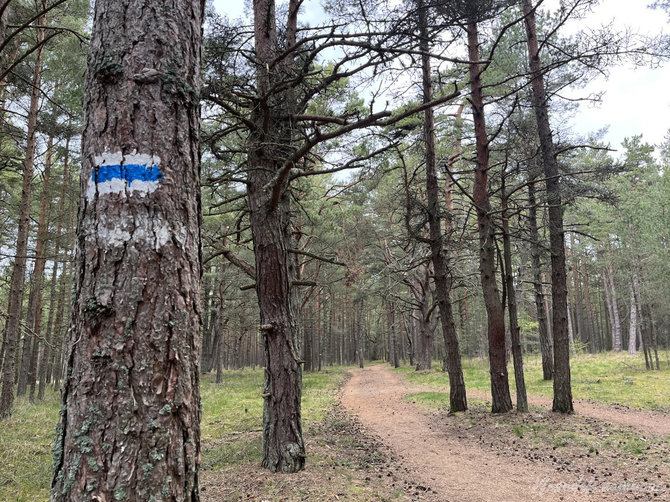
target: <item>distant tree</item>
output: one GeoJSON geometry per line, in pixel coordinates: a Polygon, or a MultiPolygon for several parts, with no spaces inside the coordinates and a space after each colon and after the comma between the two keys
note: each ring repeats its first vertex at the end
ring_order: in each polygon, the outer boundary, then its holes
{"type": "Polygon", "coordinates": [[[67,369],[55,446],[51,501],[166,499],[197,502],[200,441],[199,353],[200,349],[200,236],[199,115],[200,58],[204,0],[181,0],[169,6],[158,0],[96,1],[86,80],[76,279],[67,356],[67,369]]]}

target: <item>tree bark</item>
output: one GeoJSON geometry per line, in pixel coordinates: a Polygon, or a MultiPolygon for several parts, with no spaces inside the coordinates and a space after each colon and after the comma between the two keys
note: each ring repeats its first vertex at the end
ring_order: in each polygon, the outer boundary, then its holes
{"type": "MultiPolygon", "coordinates": [[[[54,237],[53,264],[51,276],[48,313],[47,323],[45,333],[45,338],[39,360],[38,375],[39,384],[38,389],[38,400],[43,400],[46,386],[49,382],[49,365],[51,358],[51,348],[54,338],[52,334],[54,330],[54,319],[57,302],[57,293],[59,261],[61,245],[61,235],[63,227],[65,208],[65,202],[69,180],[69,150],[70,138],[68,137],[65,144],[65,150],[63,162],[63,171],[62,182],[58,205],[57,220],[57,229],[54,237]]],[[[65,263],[61,274],[61,281],[64,277],[65,263]]]]}
{"type": "Polygon", "coordinates": [[[494,226],[491,217],[491,207],[488,192],[489,149],[485,118],[482,87],[477,22],[468,22],[467,32],[468,36],[469,73],[476,146],[476,162],[473,198],[476,205],[479,240],[479,261],[480,277],[487,316],[490,371],[492,400],[492,413],[508,412],[512,409],[506,361],[505,327],[503,307],[498,288],[495,266],[495,243],[494,226]]]}
{"type": "MultiPolygon", "coordinates": [[[[436,158],[434,116],[432,108],[428,107],[424,112],[424,127],[426,170],[426,193],[431,255],[434,271],[434,280],[446,353],[446,360],[450,386],[450,412],[464,411],[468,408],[458,339],[456,331],[450,295],[452,283],[448,268],[448,258],[444,250],[441,226],[436,158]]],[[[431,102],[433,96],[429,50],[427,8],[423,0],[417,0],[419,17],[420,35],[420,46],[422,54],[422,71],[423,103],[431,102]]]]}
{"type": "Polygon", "coordinates": [[[535,193],[535,182],[530,182],[528,186],[529,207],[528,210],[528,222],[531,251],[531,263],[533,271],[533,282],[535,294],[535,303],[537,315],[538,326],[543,374],[544,381],[553,380],[553,349],[548,329],[546,313],[544,303],[544,294],[542,280],[542,272],[541,267],[539,233],[537,223],[537,203],[535,193]]]}
{"type": "Polygon", "coordinates": [[[502,190],[502,200],[503,220],[502,224],[503,236],[503,250],[505,270],[505,278],[507,289],[507,299],[514,366],[516,390],[516,397],[517,411],[522,412],[528,411],[528,406],[527,395],[524,376],[523,359],[523,353],[520,334],[520,328],[518,323],[517,302],[516,289],[512,272],[512,259],[511,240],[509,226],[509,218],[508,197],[504,184],[502,190]]]}
{"type": "Polygon", "coordinates": [[[586,314],[587,327],[586,332],[588,337],[590,354],[595,354],[597,349],[597,344],[594,320],[590,295],[589,279],[584,261],[581,261],[581,270],[584,283],[584,299],[586,314]]]}
{"type": "MultiPolygon", "coordinates": [[[[276,61],[279,53],[274,0],[253,0],[254,15],[258,104],[252,111],[253,130],[249,141],[248,164],[248,197],[257,276],[256,287],[260,311],[261,327],[264,337],[266,377],[264,393],[263,434],[263,466],[273,471],[296,472],[304,468],[305,458],[301,418],[302,371],[296,328],[291,310],[291,281],[286,230],[289,226],[287,205],[289,204],[288,183],[279,179],[284,160],[291,150],[292,126],[290,116],[293,106],[290,93],[272,94],[273,83],[292,74],[292,57],[285,57],[279,66],[276,61]]],[[[289,21],[287,31],[287,47],[294,47],[298,5],[292,0],[289,6],[289,21]]]]}
{"type": "Polygon", "coordinates": [[[637,352],[637,310],[636,305],[635,294],[633,286],[631,284],[630,305],[629,330],[629,340],[628,353],[634,356],[637,352]]]}
{"type": "Polygon", "coordinates": [[[534,9],[530,0],[523,0],[523,11],[525,19],[530,68],[532,76],[531,85],[538,132],[546,181],[547,200],[549,207],[549,221],[552,276],[553,330],[554,352],[554,388],[553,411],[564,413],[573,413],[573,407],[570,371],[570,351],[567,324],[567,292],[563,216],[563,209],[560,191],[560,175],[548,114],[548,105],[540,58],[534,9]]]}
{"type": "MultiPolygon", "coordinates": [[[[43,51],[44,29],[38,27],[37,34],[37,41],[39,45],[34,63],[28,116],[26,149],[24,162],[22,192],[17,233],[16,255],[10,284],[8,316],[5,333],[5,349],[2,380],[2,389],[0,397],[0,419],[11,415],[14,398],[14,387],[18,347],[20,336],[20,324],[22,311],[27,255],[31,198],[32,192],[32,182],[36,150],[37,121],[40,93],[43,51]]],[[[46,25],[46,15],[39,17],[38,25],[42,26],[46,25]]],[[[31,353],[30,345],[24,344],[24,352],[31,353]]],[[[31,336],[27,335],[25,340],[29,340],[31,336]]]]}
{"type": "Polygon", "coordinates": [[[34,265],[26,320],[25,324],[32,332],[33,341],[30,360],[27,367],[26,384],[30,386],[29,401],[34,403],[37,367],[41,335],[42,307],[43,296],[42,289],[46,261],[45,252],[47,228],[46,217],[47,204],[50,196],[49,191],[53,149],[53,139],[50,135],[47,144],[45,167],[43,174],[42,193],[39,213],[34,265]]]}
{"type": "Polygon", "coordinates": [[[204,1],[180,0],[168,6],[160,0],[96,2],[85,89],[80,206],[77,231],[78,243],[66,375],[54,454],[54,471],[51,496],[53,502],[91,500],[199,500],[200,428],[199,364],[201,323],[200,286],[200,235],[199,112],[200,60],[204,1]]]}
{"type": "Polygon", "coordinates": [[[617,300],[617,296],[614,279],[614,273],[611,265],[608,265],[607,275],[610,288],[612,305],[614,320],[615,337],[614,342],[614,349],[618,351],[622,350],[622,333],[621,324],[617,300]]]}

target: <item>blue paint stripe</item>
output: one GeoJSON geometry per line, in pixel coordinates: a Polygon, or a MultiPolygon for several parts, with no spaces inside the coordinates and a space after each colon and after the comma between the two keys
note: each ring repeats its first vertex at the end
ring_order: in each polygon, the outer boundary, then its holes
{"type": "Polygon", "coordinates": [[[130,164],[126,165],[103,165],[98,167],[96,177],[96,169],[92,174],[92,181],[100,183],[117,179],[123,179],[127,181],[129,186],[135,181],[150,181],[154,182],[163,180],[162,173],[157,165],[135,164],[130,164]]]}

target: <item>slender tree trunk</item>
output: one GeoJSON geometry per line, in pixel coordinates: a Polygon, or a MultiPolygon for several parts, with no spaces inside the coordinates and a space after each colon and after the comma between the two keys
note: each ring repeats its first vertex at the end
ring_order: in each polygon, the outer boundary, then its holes
{"type": "Polygon", "coordinates": [[[50,196],[49,191],[53,149],[53,138],[49,136],[47,146],[45,169],[43,175],[42,195],[40,205],[35,253],[35,260],[32,277],[31,290],[28,305],[28,314],[26,318],[26,325],[32,330],[33,338],[32,351],[27,374],[27,383],[30,387],[29,398],[30,402],[34,402],[38,359],[41,335],[42,307],[43,297],[42,286],[46,261],[45,252],[47,228],[46,219],[47,204],[50,196]]]}
{"type": "Polygon", "coordinates": [[[614,325],[614,337],[613,346],[615,351],[620,351],[622,348],[622,331],[618,305],[617,302],[617,296],[614,279],[614,273],[611,264],[608,264],[606,277],[607,275],[610,289],[613,313],[614,325]]]}
{"type": "Polygon", "coordinates": [[[84,101],[84,122],[76,278],[67,355],[67,369],[55,447],[51,500],[55,502],[93,500],[148,500],[152,498],[193,502],[199,500],[200,426],[199,364],[201,320],[200,287],[200,240],[199,111],[200,59],[204,3],[199,0],[179,0],[169,7],[159,0],[119,0],[115,2],[96,2],[84,101]]]}
{"type": "Polygon", "coordinates": [[[503,219],[502,223],[503,237],[503,248],[505,271],[505,279],[507,287],[507,295],[508,311],[512,344],[512,350],[514,365],[516,392],[517,411],[522,412],[528,411],[528,406],[523,365],[523,353],[520,334],[520,328],[518,322],[517,303],[517,299],[512,271],[512,257],[511,242],[509,226],[509,218],[508,197],[504,184],[502,190],[502,201],[503,219]]]}
{"type": "Polygon", "coordinates": [[[587,319],[587,327],[586,331],[588,336],[590,354],[595,354],[597,350],[597,344],[593,314],[591,300],[590,296],[589,279],[584,262],[582,260],[581,265],[582,276],[584,281],[584,300],[587,319]]]}
{"type": "Polygon", "coordinates": [[[567,286],[563,221],[563,208],[560,191],[560,175],[548,115],[548,104],[544,83],[535,22],[535,12],[530,0],[523,0],[523,11],[525,18],[530,69],[532,74],[531,86],[546,181],[547,198],[549,209],[550,242],[552,270],[553,333],[554,349],[554,388],[553,411],[564,413],[573,413],[573,408],[570,373],[570,351],[567,324],[567,286]]]}
{"type": "MultiPolygon", "coordinates": [[[[38,390],[38,401],[43,399],[46,386],[49,382],[50,373],[49,368],[51,357],[51,348],[54,338],[52,334],[54,330],[54,318],[57,301],[57,293],[59,261],[61,242],[61,236],[66,209],[65,202],[69,180],[69,152],[70,138],[68,137],[65,144],[65,150],[63,162],[63,171],[62,182],[58,206],[57,227],[54,239],[54,246],[53,255],[54,257],[51,278],[49,300],[49,310],[47,324],[45,334],[45,339],[40,357],[38,372],[39,385],[38,390]]],[[[63,263],[63,270],[61,273],[61,279],[65,278],[63,274],[65,267],[63,263]]]]}
{"type": "Polygon", "coordinates": [[[467,27],[471,99],[474,122],[476,146],[476,162],[473,198],[476,205],[479,236],[479,262],[480,276],[487,317],[492,403],[492,412],[497,413],[509,411],[513,408],[510,395],[506,360],[506,353],[504,311],[498,288],[495,266],[495,238],[488,190],[489,148],[484,111],[479,50],[478,28],[476,22],[469,22],[467,27]]]}
{"type": "MultiPolygon", "coordinates": [[[[10,300],[5,335],[5,353],[2,380],[2,389],[0,397],[0,419],[11,415],[14,398],[14,388],[22,309],[27,255],[32,184],[36,151],[37,121],[40,93],[43,51],[44,29],[38,27],[37,34],[37,42],[39,46],[35,52],[36,56],[33,72],[27,128],[27,138],[24,163],[22,192],[17,233],[16,255],[13,268],[9,292],[10,300]]],[[[33,336],[28,332],[25,338],[24,351],[30,358],[31,350],[30,340],[33,336]]],[[[38,25],[46,26],[46,15],[39,17],[38,25]]],[[[25,385],[23,385],[23,394],[25,394],[25,385]]],[[[46,5],[44,0],[41,5],[46,5]]]]}
{"type": "Polygon", "coordinates": [[[631,284],[630,305],[629,330],[629,345],[628,350],[629,354],[634,355],[637,353],[636,346],[637,348],[637,311],[635,298],[635,294],[633,286],[631,284]]]}
{"type": "Polygon", "coordinates": [[[535,193],[535,182],[531,182],[528,186],[529,207],[528,212],[528,223],[531,252],[531,264],[533,272],[533,280],[535,295],[535,304],[537,316],[541,357],[542,361],[543,375],[543,379],[547,381],[553,379],[553,349],[549,333],[546,313],[544,303],[544,294],[542,280],[542,272],[541,267],[539,233],[537,223],[537,203],[535,193]]]}
{"type": "MultiPolygon", "coordinates": [[[[426,191],[431,254],[434,271],[434,279],[445,346],[450,388],[450,408],[452,412],[467,410],[467,401],[458,339],[456,332],[450,295],[452,283],[448,268],[448,259],[444,250],[441,226],[436,158],[434,117],[433,110],[429,106],[424,113],[424,129],[426,165],[426,191]]],[[[423,0],[417,0],[422,53],[422,82],[424,103],[429,102],[433,99],[427,23],[428,12],[423,0]]]]}

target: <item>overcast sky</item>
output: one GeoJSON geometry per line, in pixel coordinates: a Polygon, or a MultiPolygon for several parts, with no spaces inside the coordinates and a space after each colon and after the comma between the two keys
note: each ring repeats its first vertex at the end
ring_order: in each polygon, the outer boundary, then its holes
{"type": "MultiPolygon", "coordinates": [[[[611,68],[609,78],[598,78],[589,83],[586,88],[580,91],[580,95],[605,91],[601,105],[594,106],[583,103],[572,122],[575,132],[587,134],[608,126],[609,130],[605,138],[614,148],[618,148],[625,137],[642,134],[646,142],[660,144],[670,127],[670,62],[665,67],[654,69],[626,66],[611,68]]],[[[570,29],[576,29],[585,25],[594,26],[613,21],[617,27],[623,28],[627,26],[641,33],[654,34],[667,30],[669,19],[665,11],[653,10],[646,8],[654,0],[602,0],[599,6],[590,17],[573,25],[570,29]]],[[[252,18],[249,11],[245,17],[244,5],[246,0],[214,0],[214,4],[219,12],[231,18],[252,18]]],[[[318,13],[311,10],[301,18],[308,22],[315,23],[318,13]]],[[[546,5],[557,5],[559,0],[546,0],[546,5]]]]}

